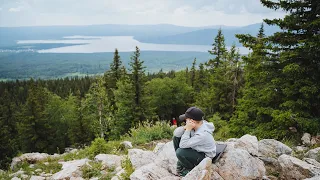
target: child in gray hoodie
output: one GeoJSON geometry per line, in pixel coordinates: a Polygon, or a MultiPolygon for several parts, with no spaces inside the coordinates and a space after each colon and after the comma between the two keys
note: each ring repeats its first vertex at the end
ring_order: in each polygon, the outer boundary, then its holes
{"type": "Polygon", "coordinates": [[[190,107],[184,114],[180,116],[180,120],[186,120],[186,125],[179,127],[174,131],[174,135],[173,140],[174,146],[178,160],[177,165],[177,172],[180,176],[184,176],[202,161],[206,157],[214,158],[216,154],[216,144],[212,135],[214,128],[214,124],[203,120],[204,113],[198,108],[194,107],[190,107]]]}

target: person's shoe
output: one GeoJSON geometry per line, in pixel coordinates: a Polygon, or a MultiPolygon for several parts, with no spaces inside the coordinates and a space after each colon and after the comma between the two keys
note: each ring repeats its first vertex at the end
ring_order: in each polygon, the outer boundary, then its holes
{"type": "Polygon", "coordinates": [[[178,160],[177,163],[177,174],[180,174],[184,169],[184,168],[181,162],[178,160]]]}
{"type": "Polygon", "coordinates": [[[191,171],[189,170],[184,168],[179,174],[179,176],[184,177],[191,171]]]}

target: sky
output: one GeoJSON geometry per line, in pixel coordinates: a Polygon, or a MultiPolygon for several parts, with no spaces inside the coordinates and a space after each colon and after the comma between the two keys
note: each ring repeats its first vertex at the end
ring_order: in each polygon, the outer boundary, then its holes
{"type": "Polygon", "coordinates": [[[243,26],[256,23],[260,23],[265,18],[271,19],[276,18],[283,17],[285,13],[271,10],[263,6],[259,0],[0,0],[0,27],[31,26],[69,25],[113,24],[171,24],[183,26],[193,26],[191,27],[202,26],[223,25],[230,26],[243,26]]]}

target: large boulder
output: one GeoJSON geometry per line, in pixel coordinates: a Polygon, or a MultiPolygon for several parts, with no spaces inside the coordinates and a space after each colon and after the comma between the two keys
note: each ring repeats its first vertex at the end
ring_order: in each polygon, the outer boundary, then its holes
{"type": "Polygon", "coordinates": [[[235,141],[235,143],[234,147],[236,148],[243,149],[249,152],[251,155],[256,156],[258,155],[258,149],[259,151],[258,144],[258,140],[256,136],[248,135],[248,134],[241,137],[241,138],[235,141]]]}
{"type": "Polygon", "coordinates": [[[170,173],[165,169],[156,165],[155,163],[152,163],[145,165],[134,171],[130,176],[130,180],[157,180],[165,177],[169,180],[169,179],[173,179],[177,176],[175,176],[170,173]]]}
{"type": "Polygon", "coordinates": [[[310,145],[311,143],[311,135],[308,133],[304,133],[301,139],[302,143],[302,144],[306,145],[310,145]]]}
{"type": "Polygon", "coordinates": [[[22,154],[21,156],[13,158],[13,159],[10,166],[11,170],[14,170],[15,166],[16,166],[22,162],[25,161],[31,164],[33,164],[37,162],[45,160],[49,157],[51,156],[45,153],[40,153],[36,152],[38,153],[30,153],[22,154]]]}
{"type": "Polygon", "coordinates": [[[306,162],[291,156],[284,154],[278,158],[278,159],[281,169],[281,177],[284,179],[301,179],[310,178],[315,176],[320,175],[320,167],[317,167],[306,162]]]}
{"type": "Polygon", "coordinates": [[[133,167],[136,169],[137,169],[147,164],[154,162],[155,158],[155,153],[154,153],[151,151],[146,151],[139,149],[129,149],[128,152],[128,156],[131,162],[133,167]]]}
{"type": "Polygon", "coordinates": [[[210,158],[205,158],[185,176],[182,180],[193,180],[197,179],[202,180],[209,180],[211,179],[212,171],[212,159],[210,158]]]}
{"type": "Polygon", "coordinates": [[[177,159],[173,144],[173,141],[171,141],[162,146],[162,148],[157,151],[156,155],[155,163],[156,165],[165,169],[171,173],[173,174],[177,174],[176,171],[176,166],[178,159],[177,159]]]}
{"type": "Polygon", "coordinates": [[[285,154],[289,155],[292,153],[292,149],[286,145],[280,142],[273,139],[262,139],[264,140],[260,140],[258,144],[259,150],[259,156],[268,157],[277,158],[283,154],[285,154]]]}
{"type": "Polygon", "coordinates": [[[320,147],[317,148],[313,149],[312,149],[307,152],[305,156],[305,157],[317,160],[319,163],[320,161],[320,147]]]}
{"type": "Polygon", "coordinates": [[[62,165],[62,170],[52,175],[51,179],[57,180],[64,179],[69,179],[72,177],[80,177],[82,176],[81,167],[83,166],[91,160],[88,159],[83,159],[79,160],[76,160],[64,162],[60,162],[62,165]]]}
{"type": "Polygon", "coordinates": [[[101,161],[103,165],[107,166],[108,168],[113,167],[117,167],[121,166],[121,163],[122,157],[120,156],[108,154],[100,154],[96,156],[95,156],[94,160],[97,161],[101,161]]]}
{"type": "Polygon", "coordinates": [[[315,166],[320,167],[320,163],[317,161],[313,159],[309,158],[303,158],[303,162],[304,161],[315,166]]]}
{"type": "Polygon", "coordinates": [[[215,165],[213,169],[215,171],[224,179],[259,179],[261,178],[265,175],[266,171],[263,161],[257,158],[250,155],[246,150],[234,148],[234,144],[232,141],[231,143],[227,143],[227,147],[224,153],[220,159],[215,165]]]}

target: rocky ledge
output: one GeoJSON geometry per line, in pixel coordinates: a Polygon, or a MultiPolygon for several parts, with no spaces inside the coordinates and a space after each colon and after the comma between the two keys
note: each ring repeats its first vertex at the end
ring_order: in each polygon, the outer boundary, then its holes
{"type": "MultiPolygon", "coordinates": [[[[114,180],[122,179],[121,174],[125,173],[125,169],[122,168],[121,162],[128,158],[135,170],[129,177],[133,180],[151,180],[155,179],[168,180],[176,180],[180,179],[189,180],[212,180],[223,180],[238,179],[236,180],[259,179],[269,180],[278,179],[307,179],[311,180],[320,179],[320,164],[319,160],[320,154],[320,148],[307,150],[303,147],[297,147],[293,150],[286,145],[273,139],[264,139],[259,141],[255,136],[245,135],[238,139],[233,138],[226,141],[216,143],[228,145],[224,153],[218,162],[213,164],[210,158],[206,158],[196,167],[184,177],[179,177],[176,172],[176,164],[177,160],[173,146],[173,142],[162,143],[158,143],[154,150],[150,151],[139,149],[133,149],[128,145],[128,156],[122,156],[107,154],[100,154],[95,157],[94,160],[84,159],[62,162],[58,162],[63,165],[61,171],[53,174],[43,174],[31,176],[24,175],[22,170],[16,172],[10,175],[14,180],[23,179],[41,180],[50,179],[58,180],[63,179],[85,179],[82,176],[81,167],[87,165],[91,162],[102,163],[101,173],[103,173],[103,169],[114,167],[114,171],[111,179],[114,180]],[[300,159],[293,156],[297,152],[303,152],[300,159]]],[[[36,153],[28,153],[14,159],[10,167],[14,169],[19,162],[26,161],[31,164],[49,157],[51,155],[36,153]]],[[[95,177],[90,180],[100,179],[95,177]]],[[[53,155],[56,157],[60,155],[53,155]]]]}

